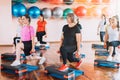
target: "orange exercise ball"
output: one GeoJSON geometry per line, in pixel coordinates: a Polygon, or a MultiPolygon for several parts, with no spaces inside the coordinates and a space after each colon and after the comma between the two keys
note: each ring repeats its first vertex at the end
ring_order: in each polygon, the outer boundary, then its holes
{"type": "Polygon", "coordinates": [[[90,17],[94,16],[92,14],[92,8],[90,7],[91,8],[87,8],[87,11],[86,16],[90,17]]]}
{"type": "Polygon", "coordinates": [[[102,13],[102,11],[100,7],[94,6],[93,8],[92,6],[92,11],[91,11],[93,16],[96,17],[100,17],[102,13]]]}
{"type": "Polygon", "coordinates": [[[85,7],[84,6],[80,6],[78,7],[77,7],[74,11],[77,16],[81,17],[86,15],[87,11],[85,7]]]}
{"type": "Polygon", "coordinates": [[[104,0],[101,2],[106,3],[110,3],[112,1],[110,0],[104,0]]]}
{"type": "Polygon", "coordinates": [[[63,2],[63,0],[50,0],[48,1],[52,4],[62,4],[63,2]]]}
{"type": "Polygon", "coordinates": [[[102,3],[102,0],[91,0],[92,4],[93,3],[99,4],[102,3]]]}
{"type": "Polygon", "coordinates": [[[92,0],[76,0],[74,1],[79,3],[80,2],[87,3],[85,2],[90,2],[92,0]]]}

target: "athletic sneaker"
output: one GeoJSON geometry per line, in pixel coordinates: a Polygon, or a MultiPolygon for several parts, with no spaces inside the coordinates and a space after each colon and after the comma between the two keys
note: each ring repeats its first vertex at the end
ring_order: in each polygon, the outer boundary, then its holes
{"type": "Polygon", "coordinates": [[[113,59],[113,57],[112,56],[108,56],[107,61],[112,61],[113,59]]]}
{"type": "Polygon", "coordinates": [[[114,57],[113,58],[113,62],[117,62],[120,63],[120,53],[116,48],[116,53],[114,57]]]}
{"type": "Polygon", "coordinates": [[[45,57],[41,57],[41,58],[38,64],[43,64],[46,60],[46,58],[45,57]]]}
{"type": "Polygon", "coordinates": [[[10,65],[12,66],[16,66],[21,64],[20,61],[21,60],[16,60],[10,65]]]}
{"type": "Polygon", "coordinates": [[[82,60],[80,60],[80,61],[76,63],[76,68],[79,68],[82,62],[82,60]]]}
{"type": "Polygon", "coordinates": [[[59,71],[66,71],[68,68],[68,66],[63,64],[59,69],[59,71]]]}
{"type": "Polygon", "coordinates": [[[47,44],[45,44],[45,47],[48,48],[50,47],[50,45],[47,41],[47,44]]]}
{"type": "Polygon", "coordinates": [[[37,41],[36,46],[40,46],[40,42],[38,42],[37,41]]]}

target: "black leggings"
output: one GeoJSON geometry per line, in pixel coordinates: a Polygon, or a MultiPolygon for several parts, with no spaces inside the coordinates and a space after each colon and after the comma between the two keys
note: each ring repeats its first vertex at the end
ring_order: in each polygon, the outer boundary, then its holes
{"type": "Polygon", "coordinates": [[[81,59],[75,58],[73,53],[77,50],[77,47],[71,46],[73,47],[66,47],[62,46],[60,49],[60,52],[63,60],[63,64],[66,64],[67,63],[67,59],[71,62],[79,62],[80,60],[81,59]]]}
{"type": "Polygon", "coordinates": [[[105,42],[104,41],[105,32],[100,32],[100,38],[101,42],[105,42]]]}
{"type": "Polygon", "coordinates": [[[41,32],[37,32],[36,34],[38,42],[39,40],[41,44],[46,44],[46,42],[42,41],[43,37],[46,33],[45,31],[41,32]]]}
{"type": "Polygon", "coordinates": [[[32,48],[32,41],[22,41],[24,45],[24,49],[23,49],[25,56],[29,56],[30,54],[30,52],[32,48]]]}
{"type": "Polygon", "coordinates": [[[115,51],[115,47],[118,47],[120,45],[120,41],[111,41],[113,42],[109,42],[109,46],[113,46],[113,52],[112,56],[114,57],[115,53],[116,55],[115,51]]]}
{"type": "Polygon", "coordinates": [[[18,44],[20,40],[20,37],[14,37],[13,39],[13,43],[16,47],[17,42],[18,44]]]}

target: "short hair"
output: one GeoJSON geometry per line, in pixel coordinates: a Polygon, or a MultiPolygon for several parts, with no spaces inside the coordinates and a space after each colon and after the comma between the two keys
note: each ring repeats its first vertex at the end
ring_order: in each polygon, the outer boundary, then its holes
{"type": "Polygon", "coordinates": [[[69,13],[68,12],[67,17],[70,17],[72,23],[77,22],[77,16],[73,13],[69,13]]]}

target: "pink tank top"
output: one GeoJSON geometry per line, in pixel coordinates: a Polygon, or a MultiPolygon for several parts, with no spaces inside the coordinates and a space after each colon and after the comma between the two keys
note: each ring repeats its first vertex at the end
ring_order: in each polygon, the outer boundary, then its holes
{"type": "Polygon", "coordinates": [[[21,30],[21,40],[24,41],[30,41],[34,35],[34,30],[32,26],[24,26],[21,30]]]}

